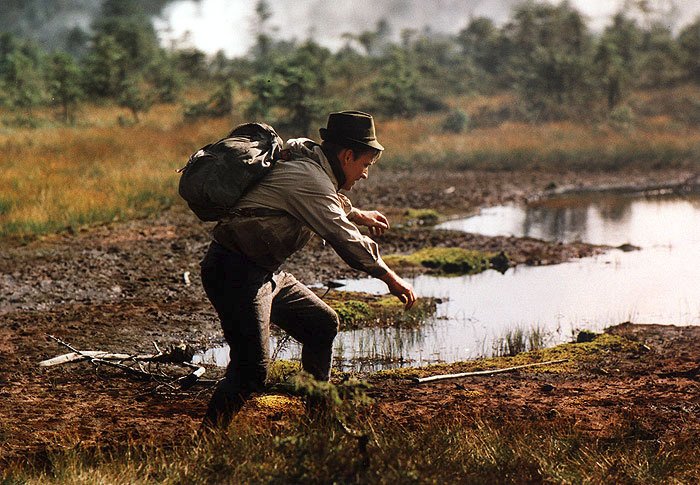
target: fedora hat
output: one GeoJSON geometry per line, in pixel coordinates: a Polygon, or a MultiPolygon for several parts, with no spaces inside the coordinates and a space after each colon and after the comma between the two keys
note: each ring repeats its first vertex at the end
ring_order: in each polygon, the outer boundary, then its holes
{"type": "Polygon", "coordinates": [[[329,114],[326,128],[320,128],[320,135],[322,140],[342,145],[347,142],[364,145],[381,151],[385,148],[377,141],[374,123],[372,116],[366,113],[358,111],[344,111],[329,114]]]}

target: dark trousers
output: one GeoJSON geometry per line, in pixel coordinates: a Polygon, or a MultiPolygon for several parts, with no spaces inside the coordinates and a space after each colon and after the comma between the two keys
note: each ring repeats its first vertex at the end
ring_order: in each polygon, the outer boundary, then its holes
{"type": "Polygon", "coordinates": [[[302,344],[302,368],[320,380],[328,380],[330,375],[332,344],[338,330],[338,318],[335,312],[307,287],[298,282],[293,275],[283,272],[274,275],[258,266],[241,254],[229,250],[213,241],[201,265],[202,281],[206,294],[219,315],[225,339],[230,348],[230,361],[223,380],[217,386],[210,402],[204,421],[204,425],[226,425],[252,392],[263,390],[266,382],[269,362],[270,321],[284,330],[302,344]]]}

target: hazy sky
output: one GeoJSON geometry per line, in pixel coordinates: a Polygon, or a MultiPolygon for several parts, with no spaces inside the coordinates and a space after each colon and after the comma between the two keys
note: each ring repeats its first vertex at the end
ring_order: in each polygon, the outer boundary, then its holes
{"type": "MultiPolygon", "coordinates": [[[[465,27],[472,16],[487,16],[500,23],[508,19],[512,8],[521,0],[355,0],[348,1],[309,0],[269,0],[273,15],[269,24],[277,29],[276,35],[285,39],[306,39],[311,34],[322,44],[332,49],[338,48],[344,44],[341,34],[373,29],[379,19],[385,18],[389,21],[396,38],[402,29],[428,27],[433,31],[455,33],[465,27]]],[[[155,24],[166,44],[175,39],[210,53],[222,49],[230,56],[243,55],[254,42],[255,32],[251,31],[256,0],[178,0],[166,7],[163,18],[155,24]]],[[[611,15],[618,11],[624,0],[570,0],[571,4],[586,16],[592,29],[600,30],[607,24],[611,15]]],[[[691,22],[700,12],[700,0],[657,1],[656,4],[674,4],[679,8],[669,21],[675,27],[691,22]]]]}

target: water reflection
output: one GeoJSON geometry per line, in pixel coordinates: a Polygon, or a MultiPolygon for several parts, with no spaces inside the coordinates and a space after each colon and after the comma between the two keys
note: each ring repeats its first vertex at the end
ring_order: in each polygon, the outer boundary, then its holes
{"type": "MultiPolygon", "coordinates": [[[[430,332],[431,324],[420,329],[404,328],[387,328],[363,329],[341,332],[334,341],[334,368],[349,371],[360,372],[409,366],[423,365],[442,361],[439,350],[435,349],[431,352],[426,346],[426,332],[430,332]]],[[[196,356],[193,362],[225,366],[229,363],[228,345],[207,350],[205,353],[196,356]]],[[[299,360],[301,356],[301,346],[297,341],[289,340],[276,353],[276,358],[283,359],[299,360]]],[[[276,348],[279,342],[279,337],[271,337],[271,348],[276,348]]]]}
{"type": "Polygon", "coordinates": [[[485,209],[475,217],[450,221],[436,227],[443,229],[451,229],[494,236],[499,235],[535,238],[552,241],[572,242],[579,241],[616,246],[627,243],[643,246],[684,244],[691,240],[698,241],[698,225],[692,222],[698,215],[700,199],[697,195],[682,198],[677,196],[657,196],[653,197],[627,194],[608,194],[567,197],[543,201],[531,206],[502,206],[485,209]]]}
{"type": "MultiPolygon", "coordinates": [[[[526,334],[536,328],[547,343],[553,344],[569,340],[581,329],[598,330],[622,322],[700,325],[700,198],[617,196],[562,198],[525,208],[506,206],[484,210],[478,217],[444,223],[441,227],[495,235],[509,234],[567,241],[577,240],[615,246],[626,243],[642,246],[644,250],[627,253],[613,250],[603,255],[552,266],[511,268],[503,275],[493,271],[471,276],[451,277],[420,276],[410,280],[419,296],[442,298],[435,315],[420,330],[398,329],[366,329],[339,333],[335,346],[335,367],[347,370],[363,371],[466,359],[499,353],[498,345],[508,333],[520,329],[526,334]]],[[[345,281],[343,290],[387,293],[385,284],[373,278],[345,281]]],[[[293,343],[279,355],[283,358],[298,358],[301,348],[293,343]]]]}

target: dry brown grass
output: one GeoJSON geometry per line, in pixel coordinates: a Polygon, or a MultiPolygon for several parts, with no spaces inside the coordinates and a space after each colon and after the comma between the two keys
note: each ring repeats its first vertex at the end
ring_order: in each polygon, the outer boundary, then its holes
{"type": "Polygon", "coordinates": [[[567,169],[610,169],[623,168],[633,165],[650,168],[679,165],[698,164],[700,153],[700,131],[697,127],[681,126],[667,115],[659,115],[636,121],[633,126],[623,128],[603,123],[593,126],[571,122],[553,122],[538,124],[519,122],[507,122],[495,127],[477,128],[461,134],[445,133],[440,129],[444,115],[421,115],[412,120],[392,120],[381,123],[380,135],[387,149],[384,165],[411,166],[417,163],[424,165],[432,159],[433,165],[460,168],[526,169],[534,166],[567,169]]]}
{"type": "MultiPolygon", "coordinates": [[[[142,217],[164,209],[178,200],[176,189],[178,177],[175,172],[195,149],[222,136],[241,119],[202,120],[191,124],[183,123],[181,105],[157,105],[142,117],[141,123],[134,125],[127,110],[108,105],[85,105],[79,115],[79,126],[67,127],[56,122],[54,111],[35,112],[34,116],[41,121],[36,128],[0,127],[0,166],[4,175],[0,180],[0,237],[24,237],[118,219],[142,217]]],[[[631,100],[644,114],[625,127],[606,122],[595,125],[571,122],[536,123],[506,122],[497,126],[476,128],[460,134],[447,133],[442,129],[445,113],[426,114],[410,119],[377,120],[378,134],[387,149],[381,165],[388,168],[405,169],[415,165],[455,169],[593,169],[658,168],[700,165],[700,130],[696,124],[679,121],[677,116],[678,100],[700,98],[700,86],[682,86],[674,90],[637,93],[631,100]]],[[[472,113],[482,108],[494,110],[513,105],[516,101],[511,93],[450,99],[450,105],[472,113]]],[[[187,94],[190,100],[206,98],[206,91],[200,88],[187,94]]],[[[9,119],[13,114],[0,112],[0,118],[9,119]]]]}
{"type": "Polygon", "coordinates": [[[116,110],[106,107],[92,107],[83,114],[89,127],[18,128],[0,133],[0,164],[4,173],[0,183],[0,235],[31,235],[120,218],[140,217],[167,207],[176,199],[177,169],[183,165],[193,150],[226,132],[231,127],[228,120],[203,121],[191,124],[181,124],[173,106],[161,106],[151,110],[140,125],[120,126],[114,122],[116,110]]]}

